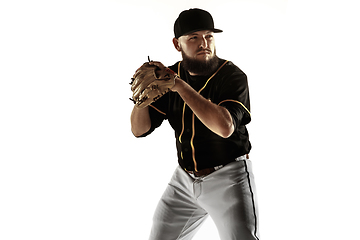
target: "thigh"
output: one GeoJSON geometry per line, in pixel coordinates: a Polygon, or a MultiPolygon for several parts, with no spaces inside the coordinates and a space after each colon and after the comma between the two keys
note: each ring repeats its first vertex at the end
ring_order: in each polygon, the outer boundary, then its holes
{"type": "Polygon", "coordinates": [[[251,163],[248,159],[243,161],[232,163],[221,171],[222,169],[217,173],[204,180],[204,187],[203,196],[201,200],[204,204],[205,208],[213,219],[217,227],[222,240],[233,240],[237,239],[246,240],[258,240],[258,213],[255,186],[251,163]]]}
{"type": "Polygon", "coordinates": [[[177,169],[174,174],[172,179],[169,184],[159,202],[153,218],[153,224],[150,236],[150,240],[157,240],[161,239],[172,240],[190,240],[195,234],[200,226],[208,216],[207,212],[197,204],[193,196],[191,180],[186,173],[182,173],[183,169],[177,169]]]}

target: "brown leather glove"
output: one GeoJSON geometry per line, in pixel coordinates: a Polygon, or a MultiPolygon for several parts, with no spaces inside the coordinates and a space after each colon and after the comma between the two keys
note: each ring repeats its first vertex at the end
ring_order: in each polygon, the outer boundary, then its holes
{"type": "Polygon", "coordinates": [[[156,64],[157,66],[150,64],[150,62],[146,62],[137,70],[133,76],[131,84],[131,89],[133,92],[132,100],[137,108],[144,108],[152,103],[156,101],[166,93],[170,91],[175,84],[175,80],[177,76],[175,72],[158,62],[156,64]]]}

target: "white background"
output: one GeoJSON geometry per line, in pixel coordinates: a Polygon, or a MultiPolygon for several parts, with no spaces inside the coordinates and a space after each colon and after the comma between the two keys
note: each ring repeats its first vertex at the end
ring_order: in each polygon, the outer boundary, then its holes
{"type": "MultiPolygon", "coordinates": [[[[170,66],[182,57],[172,46],[173,24],[180,11],[194,7],[206,9],[213,15],[216,27],[225,31],[215,35],[218,56],[232,61],[248,75],[251,98],[252,121],[248,126],[253,147],[251,154],[256,179],[260,211],[260,231],[263,239],[360,239],[356,231],[360,212],[359,175],[359,95],[359,19],[355,1],[287,1],[283,0],[199,1],[137,1],[109,0],[17,1],[0,2],[0,239],[147,239],[155,207],[177,164],[176,159],[175,139],[167,121],[150,136],[143,139],[136,139],[131,135],[129,118],[132,107],[129,81],[135,70],[149,57],[170,66]]],[[[219,239],[213,222],[209,219],[194,239],[219,239]]]]}

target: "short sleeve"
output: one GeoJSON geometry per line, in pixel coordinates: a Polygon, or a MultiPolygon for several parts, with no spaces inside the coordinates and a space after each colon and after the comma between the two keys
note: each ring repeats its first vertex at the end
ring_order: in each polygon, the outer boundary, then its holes
{"type": "Polygon", "coordinates": [[[247,77],[245,73],[244,73],[239,69],[234,72],[225,78],[220,89],[219,101],[219,105],[224,107],[228,110],[232,117],[234,122],[235,128],[240,125],[244,125],[248,124],[251,120],[250,105],[249,90],[248,86],[247,77]]]}

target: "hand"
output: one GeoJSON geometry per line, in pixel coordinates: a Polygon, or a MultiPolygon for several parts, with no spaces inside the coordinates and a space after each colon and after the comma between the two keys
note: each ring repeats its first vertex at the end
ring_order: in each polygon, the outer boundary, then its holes
{"type": "Polygon", "coordinates": [[[168,68],[164,66],[161,62],[155,61],[150,61],[149,64],[152,65],[156,66],[158,68],[155,72],[157,76],[159,76],[161,72],[161,68],[162,69],[166,68],[165,69],[170,72],[176,76],[175,79],[175,83],[173,87],[170,90],[176,93],[179,86],[183,80],[180,79],[180,78],[175,72],[168,68]]]}
{"type": "Polygon", "coordinates": [[[176,75],[176,73],[171,70],[163,65],[161,62],[155,61],[150,61],[149,64],[157,67],[157,69],[155,71],[156,77],[160,77],[159,76],[163,70],[167,70],[165,71],[169,70],[172,71],[169,73],[176,75]]]}
{"type": "Polygon", "coordinates": [[[131,86],[131,90],[133,91],[133,95],[132,99],[136,107],[140,108],[144,108],[153,102],[157,101],[158,99],[171,90],[175,83],[175,80],[177,77],[176,73],[159,62],[146,62],[136,71],[132,79],[131,86]]]}

